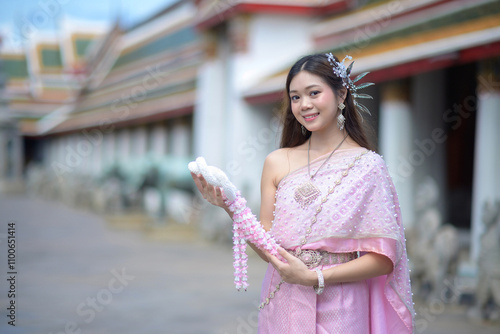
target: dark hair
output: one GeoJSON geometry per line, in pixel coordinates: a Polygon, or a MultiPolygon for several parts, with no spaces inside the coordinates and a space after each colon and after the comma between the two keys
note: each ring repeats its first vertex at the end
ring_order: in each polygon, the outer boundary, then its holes
{"type": "MultiPolygon", "coordinates": [[[[293,65],[288,74],[286,82],[286,91],[283,99],[282,116],[282,120],[283,128],[280,147],[295,147],[304,143],[310,137],[311,133],[308,130],[305,136],[302,134],[301,125],[294,116],[291,109],[291,103],[289,94],[291,81],[300,71],[306,71],[321,78],[328,85],[338,97],[340,89],[344,88],[342,78],[335,75],[326,55],[322,54],[313,54],[301,58],[293,65]]],[[[345,107],[344,111],[345,121],[345,128],[348,134],[355,142],[361,146],[372,150],[373,148],[366,135],[366,122],[363,122],[355,107],[352,95],[347,88],[347,93],[344,101],[345,107]]],[[[340,61],[335,56],[335,61],[340,61]]]]}

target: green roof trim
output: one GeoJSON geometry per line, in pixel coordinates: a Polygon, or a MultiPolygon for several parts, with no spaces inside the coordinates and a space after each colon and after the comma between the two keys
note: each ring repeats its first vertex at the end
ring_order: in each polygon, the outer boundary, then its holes
{"type": "Polygon", "coordinates": [[[90,39],[76,38],[74,42],[75,44],[75,49],[77,56],[82,57],[84,56],[87,50],[88,46],[92,43],[93,39],[90,39]]]}
{"type": "Polygon", "coordinates": [[[23,79],[28,77],[28,71],[26,58],[22,57],[24,58],[14,59],[1,59],[0,62],[2,63],[3,71],[9,79],[10,78],[19,78],[23,79]]]}
{"type": "Polygon", "coordinates": [[[131,63],[131,62],[145,58],[169,49],[174,49],[194,41],[198,39],[198,35],[192,26],[187,28],[182,29],[152,41],[128,53],[120,55],[113,67],[113,69],[131,63]]]}
{"type": "Polygon", "coordinates": [[[43,67],[62,67],[61,53],[59,49],[47,49],[45,48],[41,50],[41,63],[43,67]]]}
{"type": "Polygon", "coordinates": [[[336,54],[338,54],[341,59],[343,53],[349,53],[365,47],[365,45],[369,45],[380,44],[389,40],[399,38],[401,39],[412,35],[429,32],[450,26],[458,25],[462,23],[500,13],[500,2],[495,2],[493,3],[488,3],[471,8],[464,8],[464,10],[436,18],[427,20],[406,28],[384,34],[383,29],[382,29],[380,34],[376,34],[373,38],[365,39],[357,38],[355,42],[347,42],[327,51],[336,54]]]}

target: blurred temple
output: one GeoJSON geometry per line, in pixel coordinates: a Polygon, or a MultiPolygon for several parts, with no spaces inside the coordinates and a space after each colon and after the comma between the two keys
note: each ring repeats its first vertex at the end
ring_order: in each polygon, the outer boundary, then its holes
{"type": "MultiPolygon", "coordinates": [[[[353,55],[355,72],[371,71],[366,80],[377,84],[366,90],[375,98],[367,103],[373,117],[369,120],[378,137],[378,151],[384,156],[398,189],[405,224],[421,246],[431,251],[447,240],[455,245],[458,253],[466,251],[462,275],[473,274],[481,249],[483,205],[500,199],[500,66],[500,0],[393,0],[254,1],[248,0],[194,0],[176,2],[136,26],[124,29],[118,20],[108,31],[91,26],[68,25],[57,38],[28,40],[24,53],[1,53],[0,146],[0,183],[5,192],[23,178],[28,188],[37,193],[106,212],[138,207],[158,217],[172,216],[177,221],[188,221],[195,216],[208,236],[227,235],[229,222],[222,212],[198,205],[192,198],[192,182],[186,166],[190,159],[202,154],[209,163],[224,168],[258,213],[260,175],[264,157],[279,145],[279,110],[288,69],[302,55],[315,52],[332,52],[342,59],[346,54],[353,55]],[[416,223],[432,226],[436,234],[430,235],[416,229],[416,223]],[[429,205],[418,202],[426,198],[426,190],[436,197],[429,205]]],[[[444,260],[447,265],[456,260],[450,255],[444,260]]]]}

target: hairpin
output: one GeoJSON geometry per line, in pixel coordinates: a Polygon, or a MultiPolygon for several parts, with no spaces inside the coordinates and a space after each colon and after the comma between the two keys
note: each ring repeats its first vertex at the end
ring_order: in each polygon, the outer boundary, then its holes
{"type": "Polygon", "coordinates": [[[354,62],[353,60],[347,68],[345,65],[345,60],[347,59],[351,60],[353,58],[347,54],[341,62],[336,61],[332,53],[327,53],[328,60],[333,69],[334,74],[341,78],[343,82],[343,86],[347,88],[351,93],[353,97],[355,106],[358,113],[363,120],[362,113],[363,111],[371,116],[371,114],[367,107],[358,102],[357,99],[373,99],[371,95],[366,94],[362,94],[358,93],[358,89],[359,90],[375,84],[370,82],[357,85],[355,83],[357,82],[370,72],[366,72],[359,74],[355,79],[351,80],[350,76],[354,62]]]}

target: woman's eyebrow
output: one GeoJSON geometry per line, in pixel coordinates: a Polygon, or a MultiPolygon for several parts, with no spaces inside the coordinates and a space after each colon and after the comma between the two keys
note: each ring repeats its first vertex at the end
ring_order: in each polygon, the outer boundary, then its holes
{"type": "MultiPolygon", "coordinates": [[[[320,85],[314,84],[312,85],[310,85],[306,87],[305,86],[305,90],[309,89],[313,87],[317,87],[316,86],[320,87],[320,85]]],[[[296,90],[290,90],[290,93],[294,92],[295,93],[298,91],[296,90]]]]}

